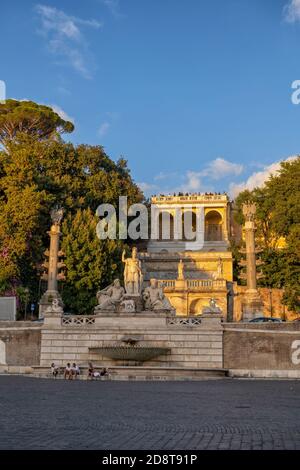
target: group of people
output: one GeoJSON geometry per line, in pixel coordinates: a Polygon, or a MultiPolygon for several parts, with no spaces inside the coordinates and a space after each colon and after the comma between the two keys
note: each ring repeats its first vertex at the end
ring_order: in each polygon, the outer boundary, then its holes
{"type": "MultiPolygon", "coordinates": [[[[66,367],[64,369],[64,379],[72,380],[77,378],[80,374],[80,370],[79,366],[75,363],[74,362],[71,366],[71,363],[67,363],[66,367]]],[[[108,376],[108,372],[107,368],[103,368],[99,371],[95,370],[91,361],[88,365],[88,378],[92,379],[95,378],[99,378],[103,377],[108,376]]],[[[53,377],[55,378],[59,375],[60,369],[61,368],[54,363],[52,363],[51,366],[51,372],[53,377]]]]}
{"type": "Polygon", "coordinates": [[[92,379],[95,378],[99,378],[103,377],[108,376],[108,371],[105,367],[100,370],[102,371],[99,371],[95,370],[92,363],[90,362],[89,361],[88,368],[88,378],[92,379]]]}

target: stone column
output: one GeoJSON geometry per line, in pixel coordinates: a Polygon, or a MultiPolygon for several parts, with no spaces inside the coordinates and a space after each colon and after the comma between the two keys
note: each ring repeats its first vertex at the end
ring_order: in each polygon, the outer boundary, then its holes
{"type": "Polygon", "coordinates": [[[194,241],[186,242],[185,246],[185,250],[190,250],[194,251],[199,250],[199,251],[203,249],[205,241],[204,239],[205,227],[205,214],[204,207],[199,205],[196,209],[196,240],[194,241]]]}
{"type": "Polygon", "coordinates": [[[228,242],[229,238],[229,225],[230,227],[229,220],[229,204],[228,204],[224,207],[223,226],[222,235],[222,239],[227,242],[228,242]]]}
{"type": "Polygon", "coordinates": [[[60,225],[63,214],[63,209],[56,209],[51,212],[52,225],[51,226],[50,231],[47,232],[50,237],[50,247],[49,251],[47,250],[46,254],[49,258],[48,262],[44,263],[44,267],[48,268],[48,273],[44,275],[44,279],[47,279],[48,284],[47,287],[47,291],[43,295],[39,303],[39,318],[43,317],[46,310],[52,304],[53,300],[57,299],[61,307],[63,307],[63,303],[60,295],[58,291],[58,287],[57,283],[58,279],[63,279],[63,275],[58,273],[59,269],[64,266],[65,263],[59,262],[59,242],[61,234],[60,229],[60,225]]]}
{"type": "Polygon", "coordinates": [[[183,216],[182,209],[178,207],[175,208],[174,223],[174,240],[178,241],[182,241],[184,235],[183,232],[183,222],[182,224],[183,216]]]}
{"type": "Polygon", "coordinates": [[[246,261],[242,261],[240,264],[246,267],[246,273],[247,287],[242,304],[243,320],[248,321],[257,316],[263,316],[262,310],[263,306],[257,287],[257,278],[256,267],[257,263],[256,259],[255,238],[255,226],[254,217],[256,212],[256,208],[255,204],[245,203],[242,208],[245,219],[245,223],[244,227],[245,231],[246,257],[246,261]]]}

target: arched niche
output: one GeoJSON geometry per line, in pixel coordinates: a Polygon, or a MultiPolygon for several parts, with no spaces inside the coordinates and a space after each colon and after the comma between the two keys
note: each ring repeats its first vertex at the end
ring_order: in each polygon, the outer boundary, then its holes
{"type": "Polygon", "coordinates": [[[222,241],[223,239],[223,220],[222,216],[219,211],[215,210],[211,210],[205,214],[205,241],[222,241]]]}

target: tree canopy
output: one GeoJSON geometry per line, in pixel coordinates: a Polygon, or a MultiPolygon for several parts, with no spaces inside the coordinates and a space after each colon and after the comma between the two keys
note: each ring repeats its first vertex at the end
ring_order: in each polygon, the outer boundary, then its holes
{"type": "Polygon", "coordinates": [[[58,134],[69,133],[74,130],[74,126],[72,122],[63,119],[50,107],[38,104],[31,101],[20,101],[9,99],[2,103],[0,103],[0,142],[5,148],[8,142],[14,141],[21,134],[31,135],[39,139],[46,139],[58,134]]]}
{"type": "Polygon", "coordinates": [[[101,146],[75,145],[63,141],[57,134],[58,130],[63,128],[64,124],[53,115],[51,110],[48,124],[45,114],[40,122],[40,130],[32,131],[34,127],[29,126],[26,131],[25,120],[20,127],[20,131],[12,131],[9,138],[5,137],[5,150],[0,151],[0,292],[5,293],[21,292],[22,288],[29,287],[31,300],[37,301],[39,296],[39,267],[44,257],[43,253],[49,245],[50,210],[57,204],[66,208],[62,227],[63,235],[63,248],[66,254],[65,262],[68,268],[66,281],[61,285],[62,293],[67,309],[76,313],[88,312],[92,308],[96,290],[112,280],[112,276],[120,274],[120,254],[124,243],[100,241],[96,235],[96,224],[98,220],[95,214],[96,209],[100,203],[110,203],[118,207],[119,196],[127,195],[129,204],[143,201],[143,196],[138,187],[132,180],[126,161],[122,158],[116,162],[110,159],[101,146]],[[51,138],[54,132],[57,138],[51,138]]]}
{"type": "Polygon", "coordinates": [[[262,269],[264,276],[260,282],[261,286],[284,288],[284,301],[291,310],[300,310],[300,191],[300,156],[281,163],[280,171],[271,176],[262,188],[256,188],[252,191],[243,191],[236,199],[236,219],[239,223],[243,223],[242,206],[243,202],[251,201],[256,203],[257,209],[255,220],[256,224],[256,243],[262,247],[263,251],[261,257],[264,263],[262,269]]]}

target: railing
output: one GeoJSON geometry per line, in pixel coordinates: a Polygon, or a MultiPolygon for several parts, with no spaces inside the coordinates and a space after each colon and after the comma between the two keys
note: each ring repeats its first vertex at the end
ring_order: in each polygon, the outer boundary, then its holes
{"type": "MultiPolygon", "coordinates": [[[[185,282],[185,288],[188,289],[197,289],[212,290],[222,288],[226,288],[226,280],[222,279],[217,280],[209,279],[186,279],[185,282]]],[[[161,285],[166,289],[170,288],[172,289],[176,287],[176,280],[160,280],[161,285]]]]}
{"type": "Polygon", "coordinates": [[[208,224],[205,228],[205,241],[223,241],[224,237],[223,236],[223,228],[221,223],[221,225],[217,224],[208,224]]]}
{"type": "Polygon", "coordinates": [[[165,288],[174,288],[175,286],[175,280],[160,280],[160,284],[165,288]]]}
{"type": "Polygon", "coordinates": [[[171,202],[173,203],[187,201],[202,201],[200,202],[207,201],[227,201],[229,197],[225,194],[220,194],[222,195],[216,194],[198,194],[192,195],[192,194],[187,196],[181,195],[183,196],[173,196],[167,195],[155,196],[150,199],[152,203],[165,201],[166,202],[171,202]]]}
{"type": "Polygon", "coordinates": [[[200,280],[194,279],[196,280],[190,279],[188,281],[187,279],[187,284],[188,288],[206,288],[211,289],[223,287],[226,287],[226,280],[221,279],[219,280],[202,279],[200,280]]]}
{"type": "Polygon", "coordinates": [[[71,326],[75,327],[86,326],[94,325],[95,323],[95,317],[87,316],[65,316],[63,317],[62,318],[62,325],[67,326],[71,326]]]}
{"type": "Polygon", "coordinates": [[[191,327],[198,326],[201,324],[201,319],[198,317],[185,317],[175,316],[177,317],[168,318],[167,320],[167,324],[170,325],[183,326],[187,326],[191,327]]]}

